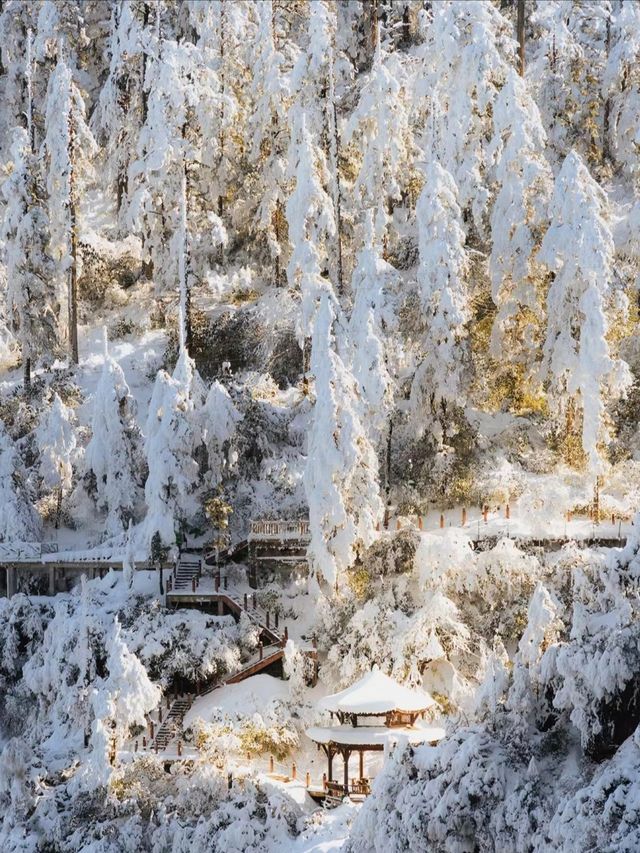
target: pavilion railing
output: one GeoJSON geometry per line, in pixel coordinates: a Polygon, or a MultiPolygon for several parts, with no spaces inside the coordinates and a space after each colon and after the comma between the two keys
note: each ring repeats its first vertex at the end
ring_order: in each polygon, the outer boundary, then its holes
{"type": "Polygon", "coordinates": [[[303,540],[308,540],[310,536],[309,520],[305,519],[299,519],[295,520],[268,520],[252,521],[250,524],[250,531],[249,538],[252,540],[263,540],[267,539],[280,540],[290,539],[303,540]]]}

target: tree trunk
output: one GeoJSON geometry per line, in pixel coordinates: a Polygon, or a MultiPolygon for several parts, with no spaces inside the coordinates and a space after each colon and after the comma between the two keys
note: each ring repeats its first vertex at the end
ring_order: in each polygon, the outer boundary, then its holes
{"type": "Polygon", "coordinates": [[[62,492],[62,487],[57,488],[56,501],[56,508],[55,525],[55,529],[59,528],[61,514],[62,500],[63,495],[62,492]]]}
{"type": "Polygon", "coordinates": [[[73,126],[72,118],[70,115],[68,154],[70,166],[69,187],[70,192],[69,199],[70,254],[72,259],[69,274],[69,340],[71,359],[76,366],[79,362],[78,333],[78,318],[77,265],[78,240],[77,235],[77,219],[75,173],[74,163],[75,157],[75,130],[73,126]]]}
{"type": "Polygon", "coordinates": [[[519,73],[521,77],[524,77],[525,69],[525,0],[517,0],[517,38],[519,46],[519,73]]]}
{"type": "MultiPolygon", "coordinates": [[[[225,112],[224,103],[226,87],[225,70],[224,64],[225,58],[225,0],[220,0],[220,83],[221,95],[219,121],[220,121],[219,144],[219,173],[222,174],[223,168],[225,137],[224,128],[225,112]]],[[[218,195],[218,215],[221,219],[224,208],[224,203],[223,194],[218,195]]],[[[218,250],[218,262],[222,264],[224,257],[224,247],[221,243],[218,250]]]]}
{"type": "Polygon", "coordinates": [[[340,145],[338,130],[337,107],[336,109],[333,57],[333,45],[329,62],[328,76],[326,90],[326,101],[325,110],[328,150],[329,157],[333,174],[332,190],[336,219],[336,246],[335,269],[338,294],[342,295],[344,291],[343,274],[342,228],[342,194],[339,167],[340,145]]]}
{"type": "MultiPolygon", "coordinates": [[[[610,160],[609,134],[610,128],[610,96],[608,92],[604,104],[603,127],[602,150],[602,162],[610,160]]],[[[611,18],[609,14],[607,18],[606,31],[606,55],[608,60],[610,51],[611,35],[611,18]]]]}
{"type": "MultiPolygon", "coordinates": [[[[146,88],[146,76],[148,60],[148,53],[143,49],[142,56],[141,91],[142,91],[142,124],[145,125],[148,115],[148,92],[146,88]]],[[[142,255],[141,274],[143,279],[148,281],[152,280],[154,271],[153,261],[146,253],[146,248],[147,238],[143,230],[141,237],[142,249],[142,255]]],[[[143,29],[147,30],[150,20],[150,4],[145,1],[143,9],[143,29]]],[[[146,40],[142,40],[144,45],[146,40]]]]}
{"type": "Polygon", "coordinates": [[[393,417],[390,415],[385,452],[385,480],[384,484],[385,498],[384,529],[388,529],[390,517],[390,501],[391,479],[392,442],[393,432],[393,417]]]}
{"type": "Polygon", "coordinates": [[[30,389],[31,385],[31,360],[28,356],[23,358],[23,368],[24,386],[26,390],[30,389]]]}
{"type": "Polygon", "coordinates": [[[379,0],[365,0],[364,4],[365,14],[364,26],[365,54],[366,59],[365,64],[365,70],[371,67],[379,40],[379,0]]]}
{"type": "Polygon", "coordinates": [[[158,563],[159,585],[159,592],[161,596],[164,595],[163,574],[162,568],[162,564],[158,563]]]}

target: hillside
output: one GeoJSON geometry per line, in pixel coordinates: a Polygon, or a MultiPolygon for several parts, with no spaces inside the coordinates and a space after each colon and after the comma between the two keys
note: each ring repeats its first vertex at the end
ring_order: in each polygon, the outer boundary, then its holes
{"type": "Polygon", "coordinates": [[[619,853],[639,850],[640,596],[640,393],[640,3],[621,0],[2,0],[0,12],[0,850],[15,853],[423,851],[438,853],[619,853]]]}

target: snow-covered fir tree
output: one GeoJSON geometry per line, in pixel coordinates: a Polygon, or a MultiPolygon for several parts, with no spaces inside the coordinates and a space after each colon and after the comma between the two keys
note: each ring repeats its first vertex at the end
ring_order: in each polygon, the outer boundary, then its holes
{"type": "Polygon", "coordinates": [[[49,196],[49,219],[51,235],[51,251],[58,265],[59,276],[65,292],[68,317],[66,326],[71,360],[78,364],[79,357],[78,334],[78,243],[79,237],[78,200],[82,182],[91,168],[91,161],[96,152],[96,144],[85,120],[85,106],[82,95],[74,81],[72,71],[65,58],[65,45],[61,40],[58,45],[57,63],[49,79],[46,104],[44,149],[47,157],[47,185],[49,196]]]}
{"type": "Polygon", "coordinates": [[[20,343],[25,385],[30,385],[32,370],[40,361],[49,365],[58,351],[59,335],[59,295],[57,291],[54,261],[49,253],[50,236],[46,192],[41,162],[32,149],[28,132],[16,127],[12,149],[13,171],[2,189],[7,203],[4,219],[3,238],[5,245],[7,276],[6,304],[8,312],[20,343]]]}
{"type": "Polygon", "coordinates": [[[43,413],[37,431],[37,441],[40,458],[40,472],[44,489],[56,495],[56,523],[58,523],[64,494],[71,488],[73,473],[73,456],[77,443],[73,411],[63,403],[58,394],[55,394],[50,409],[43,413]]]}
{"type": "Polygon", "coordinates": [[[289,229],[289,240],[292,249],[287,271],[289,287],[300,291],[301,302],[301,317],[298,324],[298,338],[301,345],[311,335],[318,299],[327,286],[327,281],[321,274],[327,270],[328,256],[328,241],[335,236],[336,227],[332,200],[324,188],[321,171],[324,160],[320,154],[318,145],[313,145],[304,113],[297,113],[292,117],[296,123],[297,131],[294,137],[297,141],[292,151],[295,180],[295,186],[286,206],[286,213],[289,229]]]}
{"type": "Polygon", "coordinates": [[[608,311],[616,299],[624,299],[624,295],[613,290],[613,261],[614,245],[608,221],[607,198],[578,154],[573,150],[565,160],[556,180],[550,207],[551,223],[542,243],[538,258],[555,274],[547,296],[547,327],[542,368],[550,383],[552,396],[561,412],[565,412],[569,400],[576,399],[582,414],[582,447],[595,471],[601,468],[599,443],[607,441],[608,434],[604,416],[606,396],[621,396],[631,381],[628,365],[612,356],[607,338],[608,311]]]}
{"type": "Polygon", "coordinates": [[[334,585],[373,539],[375,528],[383,514],[378,485],[378,461],[360,414],[358,387],[336,350],[334,327],[336,308],[333,296],[326,290],[321,294],[314,324],[311,353],[311,371],[315,378],[316,400],[308,439],[307,458],[304,479],[309,508],[311,539],[309,554],[311,569],[329,584],[334,585]]]}
{"type": "Polygon", "coordinates": [[[109,353],[106,329],[103,329],[103,369],[95,392],[91,428],[91,438],[86,448],[84,462],[88,489],[100,511],[106,512],[106,534],[120,534],[135,515],[140,497],[140,486],[142,478],[142,460],[141,435],[135,419],[137,407],[128,386],[122,369],[109,353]]]}
{"type": "Polygon", "coordinates": [[[0,487],[1,491],[0,510],[0,538],[3,542],[24,541],[22,542],[39,541],[41,533],[41,520],[32,502],[33,494],[19,452],[3,424],[0,422],[0,487]]]}
{"type": "Polygon", "coordinates": [[[411,393],[412,406],[423,428],[429,423],[437,440],[441,441],[451,415],[447,408],[459,406],[464,399],[463,371],[465,354],[464,339],[466,335],[465,326],[469,313],[466,279],[468,263],[457,190],[453,177],[435,160],[424,168],[425,183],[416,207],[418,235],[419,263],[417,275],[420,302],[423,313],[425,328],[421,346],[421,360],[413,378],[411,393]]]}

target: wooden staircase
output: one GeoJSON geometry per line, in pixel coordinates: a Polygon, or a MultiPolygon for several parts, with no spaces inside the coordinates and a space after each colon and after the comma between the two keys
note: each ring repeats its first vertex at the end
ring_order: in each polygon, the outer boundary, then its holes
{"type": "Polygon", "coordinates": [[[173,585],[173,589],[178,590],[190,589],[192,586],[193,578],[199,578],[201,571],[202,558],[196,554],[190,553],[181,553],[178,560],[175,576],[175,581],[173,585]]]}
{"type": "Polygon", "coordinates": [[[152,748],[157,752],[164,751],[167,747],[169,743],[182,729],[182,725],[184,718],[192,703],[192,697],[186,695],[174,700],[170,707],[164,720],[158,729],[152,744],[152,748]]]}

